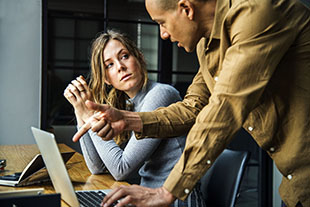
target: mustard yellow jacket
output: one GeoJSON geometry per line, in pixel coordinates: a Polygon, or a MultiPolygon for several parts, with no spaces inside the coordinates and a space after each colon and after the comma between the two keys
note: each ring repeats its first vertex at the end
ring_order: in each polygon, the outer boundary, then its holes
{"type": "Polygon", "coordinates": [[[295,206],[299,200],[304,206],[310,206],[310,11],[297,0],[217,0],[215,19],[210,38],[202,38],[197,46],[197,52],[200,68],[191,84],[183,101],[153,112],[139,114],[143,122],[143,131],[137,137],[170,137],[189,132],[184,152],[180,159],[165,182],[164,187],[177,197],[184,200],[197,182],[231,140],[234,135],[242,126],[249,132],[261,148],[267,151],[284,177],[280,187],[280,195],[288,206],[295,206]]]}

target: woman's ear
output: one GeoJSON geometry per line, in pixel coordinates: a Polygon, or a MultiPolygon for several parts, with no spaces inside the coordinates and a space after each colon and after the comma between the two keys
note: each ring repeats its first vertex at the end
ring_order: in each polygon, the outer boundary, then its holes
{"type": "Polygon", "coordinates": [[[180,10],[180,12],[184,12],[185,14],[189,19],[189,20],[193,20],[194,16],[194,7],[193,3],[188,0],[179,0],[178,5],[178,10],[180,10]]]}
{"type": "Polygon", "coordinates": [[[108,85],[112,85],[111,84],[106,78],[104,82],[108,85]]]}

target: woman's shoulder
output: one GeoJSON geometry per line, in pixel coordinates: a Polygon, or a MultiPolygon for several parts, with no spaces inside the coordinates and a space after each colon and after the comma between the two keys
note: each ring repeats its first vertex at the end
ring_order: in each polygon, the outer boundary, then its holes
{"type": "Polygon", "coordinates": [[[181,99],[180,95],[177,89],[176,89],[172,86],[168,84],[160,83],[152,81],[152,82],[149,83],[149,86],[145,95],[145,100],[151,100],[155,103],[161,103],[161,102],[165,105],[175,102],[180,101],[181,99]]]}
{"type": "MultiPolygon", "coordinates": [[[[154,81],[150,81],[150,85],[148,93],[159,93],[163,93],[163,95],[172,94],[179,95],[179,91],[172,86],[168,84],[156,82],[154,81]]],[[[157,94],[159,95],[161,94],[157,94]]]]}
{"type": "Polygon", "coordinates": [[[154,110],[159,107],[166,106],[179,101],[181,100],[181,98],[178,91],[173,87],[172,86],[167,84],[159,83],[153,81],[149,81],[147,86],[144,90],[142,95],[142,92],[139,97],[135,97],[134,101],[135,107],[135,111],[150,111],[154,110]]]}

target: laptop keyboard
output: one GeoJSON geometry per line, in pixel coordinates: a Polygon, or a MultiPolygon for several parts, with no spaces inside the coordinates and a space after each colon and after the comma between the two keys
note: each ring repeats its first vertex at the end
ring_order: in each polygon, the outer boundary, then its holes
{"type": "Polygon", "coordinates": [[[76,193],[77,197],[81,207],[99,207],[102,201],[105,196],[105,193],[101,191],[79,191],[77,192],[76,193]]]}

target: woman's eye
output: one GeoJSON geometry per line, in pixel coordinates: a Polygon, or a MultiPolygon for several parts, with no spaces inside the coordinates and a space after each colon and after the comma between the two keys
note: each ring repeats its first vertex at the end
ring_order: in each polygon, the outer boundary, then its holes
{"type": "Polygon", "coordinates": [[[128,59],[129,55],[128,54],[124,54],[123,56],[122,54],[122,59],[128,59]]]}
{"type": "Polygon", "coordinates": [[[113,63],[108,63],[110,64],[107,64],[105,68],[108,69],[112,67],[113,65],[113,63]]]}

